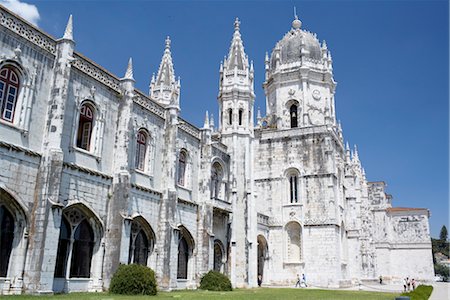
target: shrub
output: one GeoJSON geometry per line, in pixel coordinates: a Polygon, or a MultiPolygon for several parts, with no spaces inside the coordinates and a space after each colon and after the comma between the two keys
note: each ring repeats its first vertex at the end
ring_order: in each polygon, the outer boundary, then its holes
{"type": "Polygon", "coordinates": [[[214,291],[232,291],[232,288],[230,280],[226,276],[219,272],[212,270],[202,276],[200,283],[200,289],[214,291]]]}
{"type": "Polygon", "coordinates": [[[428,300],[432,292],[433,288],[432,286],[426,285],[419,285],[415,290],[407,293],[403,293],[402,296],[408,296],[412,299],[410,300],[428,300]]]}
{"type": "Polygon", "coordinates": [[[111,280],[110,287],[109,291],[114,294],[137,295],[157,295],[157,287],[154,272],[153,270],[145,266],[134,264],[128,265],[120,265],[111,280]]]}

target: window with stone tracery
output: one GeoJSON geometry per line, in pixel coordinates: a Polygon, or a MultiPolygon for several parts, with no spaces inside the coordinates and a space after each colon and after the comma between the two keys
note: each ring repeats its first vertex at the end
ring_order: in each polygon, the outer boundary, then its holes
{"type": "Polygon", "coordinates": [[[301,229],[300,225],[296,222],[291,222],[286,225],[286,253],[287,261],[290,262],[299,262],[301,259],[301,229]]]}
{"type": "Polygon", "coordinates": [[[14,114],[16,106],[17,100],[20,85],[19,74],[11,67],[7,66],[0,69],[0,117],[1,119],[9,122],[13,122],[14,118],[14,114]]]}
{"type": "Polygon", "coordinates": [[[85,150],[90,151],[91,140],[93,129],[94,121],[94,117],[95,111],[93,106],[87,103],[83,103],[80,110],[78,126],[76,144],[77,147],[85,150]]]}
{"type": "Polygon", "coordinates": [[[144,172],[145,168],[146,155],[148,143],[148,136],[145,130],[142,129],[138,131],[136,139],[136,147],[135,164],[135,168],[144,172]]]}
{"type": "Polygon", "coordinates": [[[138,264],[146,266],[151,245],[150,244],[149,238],[142,227],[137,221],[133,221],[131,227],[130,241],[129,252],[129,259],[128,263],[138,264]]]}
{"type": "Polygon", "coordinates": [[[89,278],[91,274],[91,265],[95,241],[94,232],[92,227],[85,215],[78,208],[72,208],[62,214],[60,232],[55,269],[55,277],[69,278],[89,278]]]}

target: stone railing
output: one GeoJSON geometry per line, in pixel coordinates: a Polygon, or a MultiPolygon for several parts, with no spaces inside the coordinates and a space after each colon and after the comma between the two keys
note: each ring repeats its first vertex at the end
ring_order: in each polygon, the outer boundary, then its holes
{"type": "Polygon", "coordinates": [[[74,53],[74,60],[72,64],[77,69],[98,81],[109,87],[118,93],[122,92],[121,91],[120,86],[120,80],[115,76],[96,64],[85,57],[78,53],[74,53]]]}
{"type": "Polygon", "coordinates": [[[187,133],[197,139],[200,139],[200,130],[196,127],[188,122],[180,118],[179,117],[180,124],[178,128],[183,131],[187,133]]]}
{"type": "Polygon", "coordinates": [[[56,50],[56,42],[54,38],[36,28],[20,17],[14,14],[6,9],[0,5],[0,25],[8,29],[37,46],[51,53],[51,54],[55,54],[56,50]]]}
{"type": "Polygon", "coordinates": [[[165,119],[165,110],[163,107],[152,100],[146,95],[142,92],[138,90],[135,90],[135,96],[133,100],[135,103],[141,106],[156,115],[163,119],[165,119]]]}
{"type": "Polygon", "coordinates": [[[257,213],[257,220],[258,224],[263,224],[261,225],[269,226],[269,216],[259,213],[257,213]]]}

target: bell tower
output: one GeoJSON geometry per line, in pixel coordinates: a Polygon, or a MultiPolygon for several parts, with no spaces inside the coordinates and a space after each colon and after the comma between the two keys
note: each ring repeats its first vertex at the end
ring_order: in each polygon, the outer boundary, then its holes
{"type": "Polygon", "coordinates": [[[232,183],[231,198],[233,202],[233,210],[231,240],[231,279],[233,286],[242,287],[254,287],[257,283],[257,270],[253,263],[257,258],[257,250],[256,233],[257,219],[253,190],[253,140],[254,134],[253,129],[254,95],[254,73],[253,66],[245,52],[240,32],[240,21],[236,19],[234,25],[234,32],[228,55],[220,66],[220,75],[218,101],[219,105],[219,130],[222,142],[227,146],[231,161],[230,171],[232,183]]]}

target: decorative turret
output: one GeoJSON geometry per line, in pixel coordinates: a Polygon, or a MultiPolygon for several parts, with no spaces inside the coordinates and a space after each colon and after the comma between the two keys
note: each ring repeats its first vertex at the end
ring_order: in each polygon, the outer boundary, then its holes
{"type": "Polygon", "coordinates": [[[171,41],[169,37],[167,37],[165,43],[165,49],[156,78],[153,73],[150,85],[150,97],[155,100],[162,105],[165,106],[171,105],[172,106],[179,106],[180,86],[180,79],[176,80],[175,75],[172,59],[170,47],[171,41]]]}
{"type": "Polygon", "coordinates": [[[221,112],[219,122],[219,127],[222,133],[229,133],[233,132],[248,133],[253,130],[253,105],[255,96],[254,93],[254,72],[253,63],[249,63],[249,59],[244,50],[243,42],[241,38],[240,27],[240,22],[237,17],[234,23],[234,33],[228,55],[224,59],[220,66],[220,73],[219,92],[218,99],[221,112]],[[236,100],[236,92],[238,92],[239,96],[236,100]]]}

